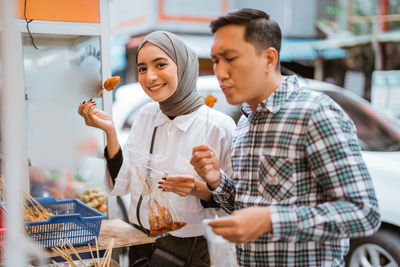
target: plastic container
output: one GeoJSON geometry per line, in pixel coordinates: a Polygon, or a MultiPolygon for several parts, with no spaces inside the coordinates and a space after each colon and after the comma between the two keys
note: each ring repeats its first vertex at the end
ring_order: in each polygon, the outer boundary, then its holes
{"type": "Polygon", "coordinates": [[[98,211],[90,207],[79,200],[75,199],[57,200],[52,197],[47,198],[34,198],[50,212],[55,214],[48,219],[49,220],[25,222],[25,230],[32,240],[37,243],[40,247],[45,248],[55,247],[60,240],[68,239],[72,245],[76,245],[95,244],[95,237],[99,236],[101,221],[107,217],[98,211]]]}

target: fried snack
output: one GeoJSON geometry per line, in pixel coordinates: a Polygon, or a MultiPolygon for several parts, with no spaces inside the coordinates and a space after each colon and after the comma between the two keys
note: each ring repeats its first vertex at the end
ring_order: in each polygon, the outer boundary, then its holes
{"type": "Polygon", "coordinates": [[[107,79],[104,83],[104,87],[100,89],[97,93],[90,98],[88,102],[90,102],[93,98],[99,94],[105,89],[108,91],[110,91],[114,90],[116,86],[117,86],[120,81],[120,77],[118,76],[114,76],[112,77],[107,79]]]}
{"type": "Polygon", "coordinates": [[[112,77],[107,79],[104,83],[104,87],[107,91],[111,91],[115,89],[115,88],[119,83],[120,81],[120,77],[118,76],[114,76],[112,77]]]}
{"type": "Polygon", "coordinates": [[[206,105],[212,108],[217,101],[217,98],[210,94],[205,98],[205,105],[206,105]]]}
{"type": "Polygon", "coordinates": [[[150,214],[148,220],[149,220],[150,230],[150,237],[152,237],[157,236],[170,231],[174,231],[179,229],[183,227],[188,224],[186,222],[182,222],[174,221],[171,214],[169,210],[166,206],[159,205],[157,201],[154,199],[155,204],[156,202],[158,214],[157,215],[151,207],[151,204],[149,200],[148,203],[150,210],[150,214]]]}
{"type": "Polygon", "coordinates": [[[76,193],[74,197],[80,200],[89,206],[106,215],[107,215],[107,199],[106,194],[102,192],[100,188],[92,188],[94,189],[90,189],[83,191],[85,192],[76,193]]]}
{"type": "Polygon", "coordinates": [[[179,229],[183,227],[188,223],[182,222],[175,221],[168,207],[159,203],[159,200],[164,200],[162,195],[156,196],[156,192],[153,189],[150,182],[150,178],[146,172],[145,179],[141,174],[138,166],[136,166],[136,171],[142,183],[145,194],[150,198],[147,202],[150,212],[148,218],[150,229],[150,237],[157,236],[167,232],[172,231],[179,229]]]}

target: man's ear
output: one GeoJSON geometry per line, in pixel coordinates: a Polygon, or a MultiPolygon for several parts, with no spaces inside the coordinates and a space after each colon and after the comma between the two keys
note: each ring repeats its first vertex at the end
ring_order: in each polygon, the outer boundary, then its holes
{"type": "Polygon", "coordinates": [[[275,69],[279,61],[279,56],[278,52],[275,48],[272,47],[266,48],[263,53],[264,58],[265,56],[266,62],[266,69],[264,69],[268,72],[270,72],[275,69]]]}

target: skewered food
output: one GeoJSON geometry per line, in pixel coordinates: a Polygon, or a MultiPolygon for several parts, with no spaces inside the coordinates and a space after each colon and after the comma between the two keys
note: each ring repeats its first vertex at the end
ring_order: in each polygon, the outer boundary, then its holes
{"type": "Polygon", "coordinates": [[[160,235],[167,232],[177,230],[183,227],[188,224],[186,222],[182,222],[176,221],[172,215],[171,211],[167,205],[168,202],[164,198],[163,192],[159,192],[156,198],[156,192],[153,191],[151,184],[150,177],[146,174],[145,179],[141,174],[139,169],[136,165],[136,171],[142,183],[144,191],[149,199],[147,202],[150,212],[148,220],[150,227],[150,236],[152,237],[160,235]]]}
{"type": "Polygon", "coordinates": [[[118,76],[114,76],[112,77],[107,79],[104,83],[103,89],[102,87],[96,94],[91,97],[89,101],[90,101],[96,96],[99,94],[105,89],[108,91],[110,91],[114,90],[116,86],[117,86],[120,81],[120,77],[118,76]]]}
{"type": "Polygon", "coordinates": [[[217,98],[210,94],[205,98],[205,105],[210,106],[208,107],[213,107],[216,102],[217,102],[217,98]]]}
{"type": "Polygon", "coordinates": [[[104,83],[104,87],[107,91],[111,91],[115,89],[115,88],[119,83],[120,81],[120,77],[118,76],[114,76],[112,77],[107,79],[104,83]]]}
{"type": "Polygon", "coordinates": [[[25,193],[25,197],[27,201],[32,205],[30,206],[29,206],[25,204],[24,216],[24,220],[27,221],[37,221],[46,220],[50,218],[54,214],[47,211],[47,209],[45,208],[39,203],[30,195],[27,193],[25,193]]]}

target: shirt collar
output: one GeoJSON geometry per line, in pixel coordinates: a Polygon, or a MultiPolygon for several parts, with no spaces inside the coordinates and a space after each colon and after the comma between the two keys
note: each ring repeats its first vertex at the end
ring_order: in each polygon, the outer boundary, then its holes
{"type": "Polygon", "coordinates": [[[201,107],[195,111],[185,115],[178,116],[176,117],[172,120],[160,110],[159,111],[156,118],[155,123],[155,127],[159,127],[168,122],[172,122],[173,125],[179,129],[185,132],[193,122],[198,113],[198,112],[201,107]]]}
{"type": "MultiPolygon", "coordinates": [[[[260,102],[257,107],[256,113],[266,111],[276,114],[287,101],[290,96],[295,90],[295,89],[299,87],[297,76],[293,75],[294,76],[288,76],[276,90],[266,99],[260,102]]],[[[245,102],[241,107],[243,114],[247,117],[253,116],[250,106],[245,102]]]]}

